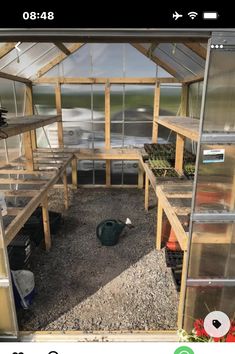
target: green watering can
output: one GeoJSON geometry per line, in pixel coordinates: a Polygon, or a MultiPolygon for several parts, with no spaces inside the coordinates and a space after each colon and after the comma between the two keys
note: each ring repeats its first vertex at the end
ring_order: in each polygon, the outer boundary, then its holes
{"type": "Polygon", "coordinates": [[[96,234],[98,238],[104,246],[112,246],[116,244],[117,244],[120,235],[123,230],[126,226],[131,227],[133,227],[132,223],[128,217],[125,223],[119,220],[114,219],[110,219],[104,220],[97,226],[96,230],[96,234]]]}

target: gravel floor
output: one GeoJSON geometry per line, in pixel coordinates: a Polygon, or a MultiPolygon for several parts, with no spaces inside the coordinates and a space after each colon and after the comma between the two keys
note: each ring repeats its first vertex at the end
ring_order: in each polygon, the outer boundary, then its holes
{"type": "MultiPolygon", "coordinates": [[[[81,330],[88,331],[97,330],[172,329],[176,328],[176,322],[178,302],[178,294],[175,289],[170,269],[166,268],[165,264],[164,251],[155,251],[155,226],[156,208],[152,208],[147,214],[144,210],[144,192],[136,189],[102,189],[80,189],[69,194],[71,207],[65,212],[63,208],[63,190],[53,190],[49,199],[51,210],[61,211],[64,215],[64,222],[58,235],[53,238],[53,248],[48,254],[42,248],[37,248],[32,257],[31,268],[35,275],[37,293],[33,304],[29,310],[18,312],[20,330],[81,330]],[[132,229],[125,229],[118,244],[112,247],[101,246],[95,234],[96,225],[102,220],[108,218],[118,218],[125,221],[126,217],[130,218],[136,227],[132,229]]],[[[150,204],[154,205],[156,199],[151,195],[150,204]]]]}

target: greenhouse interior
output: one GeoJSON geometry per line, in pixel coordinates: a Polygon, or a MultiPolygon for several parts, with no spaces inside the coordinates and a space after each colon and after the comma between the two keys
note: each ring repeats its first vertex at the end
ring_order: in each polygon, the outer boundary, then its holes
{"type": "Polygon", "coordinates": [[[1,203],[0,250],[0,341],[15,339],[27,341],[70,337],[77,339],[112,339],[177,340],[177,329],[191,330],[196,319],[204,318],[211,310],[225,311],[232,319],[234,315],[235,277],[235,230],[234,226],[235,186],[235,32],[197,32],[185,33],[153,31],[147,33],[96,31],[86,34],[75,30],[15,31],[0,33],[0,199],[1,203]]]}

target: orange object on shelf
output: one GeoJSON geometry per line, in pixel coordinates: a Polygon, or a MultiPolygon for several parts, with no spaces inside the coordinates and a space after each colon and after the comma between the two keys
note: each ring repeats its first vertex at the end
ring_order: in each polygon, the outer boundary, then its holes
{"type": "MultiPolygon", "coordinates": [[[[176,251],[180,251],[181,249],[181,248],[175,233],[172,228],[171,229],[168,241],[166,242],[166,246],[169,250],[176,251]]],[[[182,225],[185,228],[183,229],[188,229],[189,225],[190,218],[190,214],[183,216],[180,217],[180,218],[182,225]]]]}
{"type": "Polygon", "coordinates": [[[171,250],[173,251],[177,251],[181,250],[181,248],[176,236],[175,233],[171,227],[171,230],[169,238],[166,244],[166,247],[171,250]]]}

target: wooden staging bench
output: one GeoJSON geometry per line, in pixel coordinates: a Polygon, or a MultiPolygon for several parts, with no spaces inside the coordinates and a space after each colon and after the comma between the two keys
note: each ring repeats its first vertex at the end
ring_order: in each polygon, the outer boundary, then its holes
{"type": "MultiPolygon", "coordinates": [[[[1,132],[0,139],[5,139],[19,134],[23,134],[25,155],[18,158],[10,162],[4,162],[0,163],[0,192],[3,192],[7,200],[7,215],[3,217],[3,221],[0,226],[6,245],[10,243],[28,219],[39,205],[42,205],[42,212],[46,251],[51,248],[51,240],[49,223],[48,204],[48,191],[61,177],[64,185],[64,196],[65,208],[68,209],[68,190],[66,170],[67,166],[71,163],[73,169],[76,159],[72,153],[66,152],[55,152],[48,149],[46,154],[41,153],[37,149],[36,129],[53,123],[58,123],[58,140],[60,143],[61,127],[61,115],[48,116],[34,115],[29,115],[20,117],[7,119],[7,126],[1,126],[1,132]],[[16,202],[19,197],[23,202],[24,207],[18,207],[16,202]],[[14,204],[10,199],[13,198],[14,204]],[[17,205],[13,208],[12,204],[17,205]]],[[[73,173],[72,181],[76,188],[76,177],[73,173]]]]}
{"type": "MultiPolygon", "coordinates": [[[[164,212],[173,230],[180,245],[182,250],[184,251],[181,281],[181,289],[185,288],[184,280],[185,278],[185,274],[187,271],[187,261],[188,233],[184,229],[180,221],[180,215],[186,215],[190,212],[191,208],[192,194],[192,186],[193,186],[191,181],[183,181],[180,183],[174,183],[172,182],[168,184],[158,185],[156,188],[156,194],[158,199],[157,214],[156,241],[156,249],[160,250],[162,245],[162,230],[163,212],[164,212]]],[[[180,325],[182,321],[182,311],[183,307],[184,295],[182,291],[180,291],[180,295],[178,313],[178,324],[180,325]]]]}
{"type": "Polygon", "coordinates": [[[13,218],[8,224],[5,229],[5,241],[7,246],[10,243],[28,219],[40,204],[42,207],[42,212],[45,241],[46,250],[48,251],[51,247],[51,239],[49,223],[48,204],[48,190],[62,177],[64,185],[64,196],[65,208],[68,209],[68,189],[66,173],[66,169],[73,159],[73,155],[68,153],[59,154],[62,156],[53,159],[53,161],[45,161],[43,155],[38,160],[38,154],[37,152],[36,162],[38,170],[32,171],[25,170],[26,164],[25,158],[21,158],[14,162],[0,167],[0,192],[4,192],[4,194],[7,199],[7,204],[9,199],[18,200],[15,198],[27,198],[26,205],[23,207],[7,207],[7,215],[3,217],[3,222],[7,220],[9,217],[13,218]]]}

